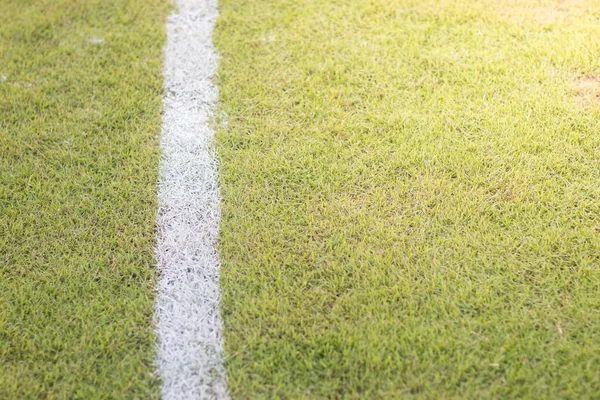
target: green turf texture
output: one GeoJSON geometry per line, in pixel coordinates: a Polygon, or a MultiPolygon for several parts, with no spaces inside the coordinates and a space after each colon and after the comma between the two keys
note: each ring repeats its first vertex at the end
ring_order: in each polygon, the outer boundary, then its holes
{"type": "Polygon", "coordinates": [[[153,253],[160,124],[164,25],[170,2],[161,0],[0,0],[0,193],[0,399],[37,399],[154,398],[158,392],[152,364],[154,345],[152,321],[155,274],[153,253]]]}
{"type": "Polygon", "coordinates": [[[221,241],[223,309],[229,387],[234,398],[591,398],[600,393],[600,270],[600,112],[594,92],[585,100],[577,88],[576,78],[600,74],[600,4],[586,1],[409,0],[223,0],[215,38],[221,58],[219,73],[222,123],[218,135],[223,204],[221,241]]]}

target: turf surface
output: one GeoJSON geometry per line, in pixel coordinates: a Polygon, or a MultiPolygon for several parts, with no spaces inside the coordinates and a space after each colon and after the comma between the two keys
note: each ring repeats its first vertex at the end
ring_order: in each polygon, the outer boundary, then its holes
{"type": "Polygon", "coordinates": [[[0,0],[0,399],[33,399],[152,398],[158,393],[152,363],[154,340],[152,332],[154,265],[153,251],[160,124],[164,24],[170,2],[161,0],[102,1],[98,0],[0,0]]]}
{"type": "Polygon", "coordinates": [[[600,392],[600,277],[598,269],[600,242],[600,150],[598,93],[600,6],[587,1],[312,0],[223,0],[215,39],[221,56],[220,82],[223,122],[218,135],[223,201],[221,238],[223,309],[230,390],[234,398],[589,398],[600,392]]]}

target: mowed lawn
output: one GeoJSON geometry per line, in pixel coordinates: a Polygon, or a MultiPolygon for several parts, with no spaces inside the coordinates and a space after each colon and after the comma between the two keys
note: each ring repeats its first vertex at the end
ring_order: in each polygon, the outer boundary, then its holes
{"type": "Polygon", "coordinates": [[[152,323],[155,274],[153,250],[159,146],[164,28],[170,2],[161,0],[0,0],[0,399],[36,399],[153,398],[159,393],[153,367],[154,341],[152,323]]]}
{"type": "Polygon", "coordinates": [[[217,146],[221,164],[223,211],[220,249],[222,260],[223,312],[230,392],[236,398],[591,398],[600,393],[600,107],[600,3],[591,1],[465,0],[254,0],[223,0],[215,39],[220,53],[221,121],[217,146]]]}
{"type": "MultiPolygon", "coordinates": [[[[223,204],[220,243],[228,383],[232,398],[591,398],[600,393],[600,46],[600,5],[599,1],[385,0],[221,0],[215,41],[221,56],[218,82],[221,95],[218,141],[223,204]]],[[[153,372],[154,227],[159,150],[164,24],[170,5],[165,0],[0,0],[0,398],[154,398],[160,383],[153,372]]]]}

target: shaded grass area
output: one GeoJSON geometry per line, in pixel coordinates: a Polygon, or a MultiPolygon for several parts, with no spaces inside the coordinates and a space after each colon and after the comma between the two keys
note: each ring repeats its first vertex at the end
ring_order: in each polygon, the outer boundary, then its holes
{"type": "Polygon", "coordinates": [[[152,363],[154,341],[152,330],[154,225],[160,124],[164,23],[169,3],[162,0],[101,1],[97,0],[3,0],[0,10],[0,399],[33,398],[152,398],[157,392],[152,363]]]}
{"type": "Polygon", "coordinates": [[[230,391],[237,398],[586,398],[600,392],[600,277],[597,265],[600,246],[600,150],[598,93],[587,93],[583,102],[577,82],[595,81],[600,69],[600,8],[592,2],[427,0],[303,1],[223,0],[215,39],[222,58],[220,72],[221,109],[227,120],[218,133],[223,203],[221,238],[223,306],[230,391]]]}

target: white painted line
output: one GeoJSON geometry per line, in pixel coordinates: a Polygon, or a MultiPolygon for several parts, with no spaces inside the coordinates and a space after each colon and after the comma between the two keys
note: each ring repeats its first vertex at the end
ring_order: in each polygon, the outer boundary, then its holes
{"type": "Polygon", "coordinates": [[[212,42],[212,33],[217,14],[217,0],[176,0],[177,11],[169,17],[167,24],[167,41],[165,53],[165,91],[161,145],[162,153],[159,187],[158,233],[156,252],[159,275],[156,304],[157,363],[162,385],[162,399],[227,399],[226,373],[223,363],[223,347],[222,326],[219,310],[220,293],[219,284],[219,262],[216,247],[220,215],[220,195],[217,177],[217,162],[212,145],[214,134],[209,121],[215,110],[219,92],[212,81],[217,65],[217,55],[212,42]]]}

